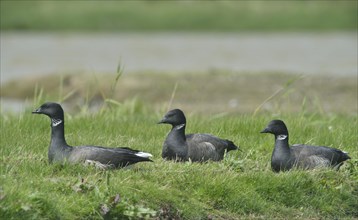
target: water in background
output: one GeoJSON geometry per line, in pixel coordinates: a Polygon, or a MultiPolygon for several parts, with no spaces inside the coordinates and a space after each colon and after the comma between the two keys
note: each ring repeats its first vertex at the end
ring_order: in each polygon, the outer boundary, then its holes
{"type": "Polygon", "coordinates": [[[88,71],[97,73],[106,72],[115,72],[119,62],[124,66],[125,72],[140,71],[146,70],[172,72],[189,71],[206,71],[212,69],[218,69],[255,72],[266,71],[277,71],[290,73],[348,75],[357,75],[357,33],[261,33],[247,33],[239,34],[217,33],[138,33],[116,34],[103,33],[99,34],[77,33],[30,33],[6,32],[1,34],[1,82],[31,74],[48,74],[79,71],[88,71]]]}
{"type": "MultiPolygon", "coordinates": [[[[119,63],[124,66],[125,73],[136,71],[158,71],[172,73],[183,71],[206,71],[212,69],[218,69],[251,72],[276,71],[288,73],[333,75],[338,76],[357,76],[357,33],[353,32],[335,33],[220,33],[104,33],[97,34],[81,33],[40,33],[2,32],[1,37],[1,61],[0,70],[2,83],[25,76],[34,75],[53,74],[78,71],[98,74],[102,73],[115,72],[119,63]]],[[[13,111],[23,110],[27,104],[22,101],[1,99],[1,109],[13,111]]]]}

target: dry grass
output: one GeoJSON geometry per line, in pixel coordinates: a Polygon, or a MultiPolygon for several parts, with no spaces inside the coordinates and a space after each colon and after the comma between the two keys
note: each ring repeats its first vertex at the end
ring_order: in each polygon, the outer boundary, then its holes
{"type": "Polygon", "coordinates": [[[189,111],[215,113],[229,112],[252,113],[256,110],[260,111],[295,112],[331,112],[347,114],[357,114],[357,77],[311,76],[301,76],[278,73],[243,73],[220,71],[212,71],[205,73],[160,73],[146,72],[126,74],[122,75],[113,91],[112,90],[116,76],[112,74],[89,74],[83,73],[75,74],[53,75],[38,77],[29,77],[25,79],[9,82],[1,86],[1,98],[30,99],[34,97],[35,87],[42,88],[47,100],[57,100],[65,98],[67,103],[81,104],[96,105],[106,99],[111,99],[121,102],[134,99],[156,109],[169,108],[168,103],[171,103],[172,107],[179,107],[189,111]]]}

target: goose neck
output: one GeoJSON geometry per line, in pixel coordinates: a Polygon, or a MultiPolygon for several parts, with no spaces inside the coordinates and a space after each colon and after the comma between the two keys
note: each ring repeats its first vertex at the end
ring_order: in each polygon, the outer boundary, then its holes
{"type": "Polygon", "coordinates": [[[275,146],[274,151],[277,152],[288,152],[290,148],[289,147],[289,141],[288,143],[289,138],[288,135],[276,135],[275,138],[275,146]]]}
{"type": "Polygon", "coordinates": [[[56,144],[54,145],[60,146],[68,146],[65,139],[64,130],[64,120],[58,119],[51,119],[51,145],[56,144]]]}

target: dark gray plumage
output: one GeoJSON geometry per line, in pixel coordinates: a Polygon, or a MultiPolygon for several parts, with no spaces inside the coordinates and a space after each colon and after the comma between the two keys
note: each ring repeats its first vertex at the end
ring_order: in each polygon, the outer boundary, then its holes
{"type": "Polygon", "coordinates": [[[286,126],[283,121],[279,120],[272,120],[268,125],[261,133],[270,133],[275,135],[275,146],[272,155],[271,161],[271,165],[272,169],[276,172],[289,170],[294,167],[306,169],[312,169],[318,167],[336,167],[338,170],[344,161],[350,159],[347,153],[337,149],[323,146],[313,146],[300,144],[296,144],[289,147],[289,137],[288,130],[286,126]]]}
{"type": "Polygon", "coordinates": [[[102,168],[107,168],[111,167],[116,168],[124,167],[139,162],[146,161],[150,161],[151,154],[142,152],[128,148],[108,148],[97,146],[81,146],[73,147],[68,145],[65,139],[64,132],[64,113],[60,104],[47,102],[31,113],[36,114],[44,114],[51,118],[51,140],[48,152],[49,163],[57,162],[61,163],[65,162],[76,163],[85,162],[94,163],[102,168]]]}
{"type": "Polygon", "coordinates": [[[222,160],[226,151],[235,150],[239,148],[231,141],[222,139],[217,137],[210,134],[191,134],[185,135],[186,119],[184,113],[179,109],[175,109],[168,112],[159,123],[171,124],[172,128],[163,144],[162,155],[163,159],[186,161],[190,159],[192,161],[197,161],[201,162],[210,160],[214,161],[218,161],[222,160]]]}

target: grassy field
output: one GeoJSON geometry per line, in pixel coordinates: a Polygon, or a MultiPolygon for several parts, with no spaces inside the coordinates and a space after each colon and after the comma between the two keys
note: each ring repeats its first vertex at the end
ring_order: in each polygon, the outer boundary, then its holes
{"type": "Polygon", "coordinates": [[[82,31],[303,31],[333,31],[356,30],[357,24],[357,1],[352,1],[246,1],[139,1],[123,1],[119,2],[113,1],[20,1],[1,1],[1,30],[23,30],[82,31]]]}
{"type": "Polygon", "coordinates": [[[213,71],[206,73],[171,73],[91,74],[71,74],[31,77],[1,85],[1,98],[29,99],[33,106],[21,113],[2,113],[0,117],[1,134],[0,141],[1,148],[0,203],[0,219],[249,219],[358,219],[358,153],[357,82],[356,77],[301,76],[278,73],[241,73],[218,71],[213,71]],[[47,100],[65,102],[66,140],[71,145],[91,144],[114,147],[125,146],[149,152],[154,155],[154,163],[141,163],[130,169],[103,171],[81,165],[48,165],[47,152],[50,136],[49,120],[46,116],[32,115],[31,111],[47,100]],[[222,163],[175,163],[161,160],[161,147],[170,126],[156,124],[169,108],[182,108],[187,114],[187,132],[211,133],[232,140],[241,147],[242,151],[230,152],[222,163]],[[272,136],[259,133],[271,119],[283,119],[289,128],[291,143],[305,143],[335,147],[348,152],[353,159],[344,164],[339,171],[325,169],[310,171],[295,170],[284,173],[273,173],[270,168],[270,159],[274,141],[272,136]]]}
{"type": "MultiPolygon", "coordinates": [[[[242,147],[242,151],[230,152],[223,162],[217,163],[175,163],[161,160],[161,145],[170,127],[156,124],[165,112],[142,107],[132,110],[132,106],[111,104],[95,114],[85,110],[65,115],[67,140],[71,145],[90,144],[109,146],[126,146],[150,152],[154,155],[154,163],[137,164],[133,169],[102,171],[80,165],[49,165],[47,161],[47,151],[50,135],[49,119],[44,116],[32,115],[30,109],[20,115],[10,114],[1,114],[1,144],[0,215],[1,219],[134,219],[142,218],[158,219],[272,219],[276,218],[293,219],[354,219],[358,218],[358,182],[357,117],[337,114],[305,114],[291,113],[277,115],[274,111],[255,115],[245,114],[219,115],[215,114],[188,114],[187,132],[206,132],[230,139],[242,147]],[[333,146],[349,152],[353,159],[349,161],[338,171],[324,169],[304,172],[299,170],[276,174],[272,172],[269,165],[273,144],[273,136],[258,133],[272,118],[281,118],[286,122],[291,133],[291,142],[333,146]]],[[[33,107],[37,107],[44,100],[36,100],[33,107]]]]}

